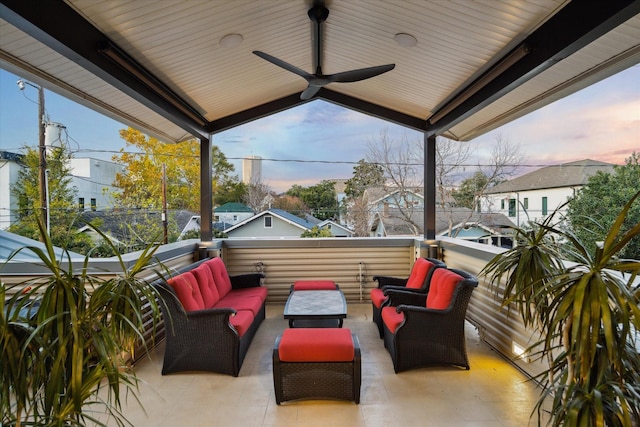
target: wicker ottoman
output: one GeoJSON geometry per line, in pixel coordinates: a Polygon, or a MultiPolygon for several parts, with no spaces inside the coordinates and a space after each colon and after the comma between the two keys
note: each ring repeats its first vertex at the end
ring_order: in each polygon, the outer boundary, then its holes
{"type": "Polygon", "coordinates": [[[342,328],[297,328],[287,329],[276,339],[273,351],[273,375],[276,401],[278,405],[284,401],[307,399],[336,399],[354,401],[357,405],[360,400],[361,372],[361,357],[358,337],[348,329],[342,328]]]}

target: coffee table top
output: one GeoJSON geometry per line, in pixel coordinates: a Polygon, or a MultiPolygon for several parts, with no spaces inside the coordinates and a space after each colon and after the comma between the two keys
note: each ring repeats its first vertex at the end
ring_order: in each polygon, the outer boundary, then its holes
{"type": "Polygon", "coordinates": [[[339,290],[306,290],[302,291],[293,291],[289,296],[284,309],[284,319],[333,319],[346,318],[347,312],[347,304],[343,292],[339,290]]]}

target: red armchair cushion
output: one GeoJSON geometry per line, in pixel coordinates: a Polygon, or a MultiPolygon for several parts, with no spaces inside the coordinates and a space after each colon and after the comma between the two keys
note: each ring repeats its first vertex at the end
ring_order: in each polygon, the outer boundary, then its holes
{"type": "Polygon", "coordinates": [[[205,262],[204,264],[210,268],[212,272],[212,276],[219,292],[220,298],[223,298],[232,288],[230,278],[227,271],[226,267],[223,262],[221,258],[217,257],[212,259],[205,262]]]}
{"type": "Polygon", "coordinates": [[[426,308],[443,310],[449,307],[452,297],[457,285],[463,280],[463,277],[451,271],[444,268],[441,268],[434,271],[431,281],[429,292],[427,296],[426,303],[426,308]]]}
{"type": "Polygon", "coordinates": [[[389,330],[393,333],[395,333],[397,329],[403,322],[405,317],[403,312],[397,312],[395,307],[383,307],[381,314],[383,322],[389,330]]]}
{"type": "Polygon", "coordinates": [[[292,328],[284,330],[278,348],[279,357],[282,362],[344,362],[353,361],[354,357],[354,345],[350,330],[345,328],[292,328]]]}
{"type": "Polygon", "coordinates": [[[430,269],[434,267],[434,264],[427,260],[423,258],[418,258],[414,264],[410,275],[407,281],[406,286],[408,288],[418,289],[421,288],[425,281],[428,273],[430,269]]]}
{"type": "Polygon", "coordinates": [[[190,272],[185,272],[166,281],[175,290],[176,294],[186,311],[190,311],[201,310],[205,308],[204,301],[199,287],[194,275],[190,272]]]}
{"type": "Polygon", "coordinates": [[[295,281],[293,285],[293,291],[308,290],[335,290],[336,288],[335,282],[327,280],[305,280],[301,281],[295,281]]]}
{"type": "Polygon", "coordinates": [[[199,285],[203,300],[206,308],[212,308],[218,302],[220,297],[212,276],[211,271],[206,265],[201,265],[191,271],[199,285]]]}
{"type": "Polygon", "coordinates": [[[370,291],[370,297],[372,302],[376,308],[380,308],[381,307],[383,302],[387,300],[387,296],[385,296],[382,290],[383,289],[375,288],[370,291]]]}
{"type": "Polygon", "coordinates": [[[242,337],[251,326],[255,317],[250,310],[239,310],[233,315],[229,316],[229,323],[235,328],[237,332],[239,337],[242,337]]]}

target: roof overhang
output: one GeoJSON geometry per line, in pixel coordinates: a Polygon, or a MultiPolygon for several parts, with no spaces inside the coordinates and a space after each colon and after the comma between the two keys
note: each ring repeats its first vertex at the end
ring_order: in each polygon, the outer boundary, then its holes
{"type": "MultiPolygon", "coordinates": [[[[306,85],[303,79],[253,55],[252,50],[263,50],[305,70],[313,70],[310,23],[306,15],[310,1],[168,1],[52,0],[35,4],[22,0],[2,0],[0,4],[0,66],[120,121],[166,141],[176,142],[194,137],[202,138],[301,104],[300,94],[306,85]],[[224,49],[218,41],[229,32],[243,35],[242,45],[224,49]]],[[[394,2],[334,0],[326,3],[331,12],[324,28],[324,72],[329,73],[395,62],[395,70],[357,83],[331,84],[319,91],[314,99],[321,99],[432,135],[466,141],[640,62],[640,1],[624,0],[588,3],[562,0],[493,2],[484,6],[476,2],[394,2]],[[398,47],[392,36],[401,32],[412,34],[419,41],[415,48],[398,47]]]]}

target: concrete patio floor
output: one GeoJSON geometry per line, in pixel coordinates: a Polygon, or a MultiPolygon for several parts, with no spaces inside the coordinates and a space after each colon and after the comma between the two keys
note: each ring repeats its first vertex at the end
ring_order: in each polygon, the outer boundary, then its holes
{"type": "Polygon", "coordinates": [[[209,373],[180,373],[162,376],[161,370],[164,347],[161,343],[150,355],[136,364],[135,369],[141,381],[139,397],[144,409],[132,398],[128,398],[122,412],[135,427],[273,426],[292,427],[380,427],[402,426],[495,427],[537,425],[537,417],[530,419],[530,415],[541,390],[524,375],[480,340],[475,328],[468,323],[467,343],[471,367],[468,371],[457,368],[424,368],[395,374],[391,360],[371,319],[370,304],[350,304],[344,324],[359,336],[362,354],[361,403],[321,400],[286,402],[279,406],[275,402],[271,359],[274,340],[289,324],[282,317],[283,305],[267,305],[267,317],[256,334],[238,377],[209,373]]]}

